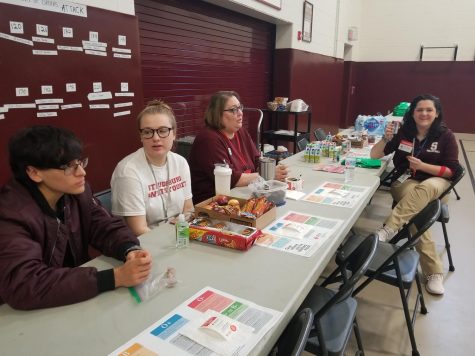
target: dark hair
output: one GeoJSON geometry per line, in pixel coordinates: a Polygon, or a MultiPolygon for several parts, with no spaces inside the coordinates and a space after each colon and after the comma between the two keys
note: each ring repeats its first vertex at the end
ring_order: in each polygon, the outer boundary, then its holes
{"type": "Polygon", "coordinates": [[[227,100],[233,96],[240,100],[239,94],[234,91],[218,91],[211,97],[210,101],[206,110],[204,119],[206,126],[219,130],[225,128],[221,120],[225,107],[227,100]]]}
{"type": "Polygon", "coordinates": [[[13,136],[9,142],[9,160],[11,169],[14,177],[23,182],[28,182],[29,178],[26,172],[28,165],[40,169],[57,168],[62,165],[66,164],[73,160],[82,158],[82,144],[78,138],[68,129],[46,126],[34,126],[23,129],[13,136]]]}
{"type": "Polygon", "coordinates": [[[404,114],[402,129],[405,134],[408,138],[412,138],[416,137],[417,133],[417,129],[415,121],[413,116],[416,107],[419,102],[423,100],[428,100],[432,101],[436,110],[437,116],[433,122],[430,128],[428,135],[430,137],[435,137],[439,136],[441,132],[445,130],[446,128],[443,118],[442,106],[439,98],[433,95],[429,94],[423,94],[414,98],[411,103],[408,111],[404,114]]]}
{"type": "Polygon", "coordinates": [[[154,99],[147,103],[145,108],[139,113],[137,118],[138,128],[141,129],[141,121],[143,116],[147,115],[160,114],[164,114],[168,116],[172,127],[176,133],[177,126],[176,119],[173,111],[171,107],[163,101],[158,99],[154,99]]]}

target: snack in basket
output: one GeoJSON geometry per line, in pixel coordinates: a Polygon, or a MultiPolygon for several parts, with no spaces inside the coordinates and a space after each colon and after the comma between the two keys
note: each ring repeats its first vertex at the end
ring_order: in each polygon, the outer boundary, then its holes
{"type": "Polygon", "coordinates": [[[268,207],[267,201],[265,197],[262,197],[258,198],[252,212],[256,217],[259,217],[264,214],[266,210],[268,207]]]}
{"type": "Polygon", "coordinates": [[[223,222],[217,222],[219,223],[214,223],[216,224],[209,226],[217,229],[224,229],[226,226],[227,225],[223,222]]]}
{"type": "Polygon", "coordinates": [[[242,235],[246,235],[244,236],[252,234],[255,231],[251,228],[247,228],[243,229],[240,233],[242,235]]]}
{"type": "Polygon", "coordinates": [[[203,218],[199,218],[201,219],[197,219],[196,224],[197,225],[203,227],[209,226],[210,224],[210,220],[203,218]]]}
{"type": "Polygon", "coordinates": [[[218,195],[215,197],[215,201],[221,206],[224,206],[228,204],[229,200],[229,198],[227,196],[223,195],[218,195]]]}
{"type": "Polygon", "coordinates": [[[239,207],[240,207],[240,204],[238,200],[236,199],[231,199],[228,201],[228,205],[239,207]]]}
{"type": "Polygon", "coordinates": [[[255,202],[256,204],[256,199],[254,198],[252,198],[247,200],[242,209],[242,212],[247,213],[252,213],[252,212],[254,208],[255,202]]]}

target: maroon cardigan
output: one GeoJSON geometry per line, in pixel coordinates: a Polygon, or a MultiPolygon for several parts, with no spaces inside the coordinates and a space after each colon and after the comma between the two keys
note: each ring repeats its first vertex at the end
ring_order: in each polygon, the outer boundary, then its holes
{"type": "Polygon", "coordinates": [[[124,225],[121,219],[113,217],[93,198],[90,188],[86,184],[86,191],[80,195],[64,195],[64,217],[63,222],[45,208],[45,200],[39,192],[35,194],[17,181],[13,180],[0,189],[0,303],[5,302],[16,309],[32,309],[65,305],[87,300],[106,290],[115,289],[113,269],[99,272],[95,267],[65,267],[65,265],[78,266],[89,260],[88,249],[89,244],[108,256],[123,260],[125,251],[128,247],[139,244],[138,238],[124,225]]]}
{"type": "Polygon", "coordinates": [[[242,173],[249,169],[252,172],[256,172],[259,153],[254,142],[245,128],[241,128],[235,135],[233,139],[228,140],[218,131],[209,127],[205,127],[196,137],[190,152],[189,162],[191,175],[193,199],[195,204],[211,197],[215,195],[214,178],[214,163],[220,163],[227,162],[232,170],[231,181],[231,189],[235,186],[242,173]]]}
{"type": "MultiPolygon", "coordinates": [[[[458,157],[458,146],[454,135],[450,129],[445,129],[436,137],[429,137],[421,142],[416,139],[414,153],[422,162],[434,165],[446,166],[454,172],[456,171],[459,164],[458,157]]],[[[411,154],[399,149],[401,140],[412,142],[412,139],[404,136],[403,130],[400,130],[385,147],[384,152],[385,155],[395,152],[393,159],[395,167],[398,173],[396,177],[404,173],[408,169],[409,165],[408,161],[406,157],[411,154]]],[[[421,181],[432,177],[429,173],[417,170],[414,179],[421,181]]]]}

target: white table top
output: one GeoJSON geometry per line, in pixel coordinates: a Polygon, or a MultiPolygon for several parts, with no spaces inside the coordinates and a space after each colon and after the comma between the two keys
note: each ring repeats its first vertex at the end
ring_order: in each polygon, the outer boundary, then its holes
{"type": "MultiPolygon", "coordinates": [[[[318,164],[314,163],[304,162],[304,152],[302,151],[288,157],[280,162],[291,167],[306,167],[311,169],[318,164]]],[[[381,162],[381,166],[378,168],[374,168],[373,169],[356,167],[356,173],[375,175],[376,176],[381,176],[383,172],[387,169],[388,165],[391,161],[392,155],[382,157],[381,162]]],[[[340,164],[335,162],[328,158],[321,158],[321,163],[332,164],[340,164]]],[[[332,174],[338,176],[339,174],[334,173],[332,174]]],[[[355,153],[354,153],[356,156],[361,157],[355,153]]],[[[346,157],[342,156],[342,160],[346,157]]]]}
{"type": "MultiPolygon", "coordinates": [[[[0,306],[0,344],[3,355],[103,355],[109,353],[138,334],[172,310],[206,285],[273,309],[283,312],[283,317],[250,354],[255,355],[267,354],[319,276],[379,185],[379,179],[376,175],[360,174],[357,170],[354,184],[370,187],[368,194],[352,209],[327,206],[301,201],[287,200],[286,205],[278,208],[277,215],[282,216],[286,211],[291,210],[345,220],[336,237],[327,241],[313,256],[307,258],[258,246],[254,246],[245,252],[195,242],[191,242],[189,248],[177,250],[174,246],[174,226],[162,225],[140,238],[142,245],[152,253],[155,266],[162,270],[169,266],[176,268],[179,283],[175,288],[163,290],[159,295],[145,303],[137,304],[130,295],[128,290],[124,288],[102,294],[88,301],[68,306],[32,311],[16,311],[6,305],[0,306]]],[[[304,181],[304,189],[307,193],[326,180],[342,182],[343,178],[330,173],[317,172],[307,167],[291,166],[291,174],[302,174],[304,181]]],[[[102,270],[118,265],[119,261],[101,256],[88,263],[102,270]]],[[[231,193],[236,196],[249,196],[248,188],[236,188],[231,193]]]]}

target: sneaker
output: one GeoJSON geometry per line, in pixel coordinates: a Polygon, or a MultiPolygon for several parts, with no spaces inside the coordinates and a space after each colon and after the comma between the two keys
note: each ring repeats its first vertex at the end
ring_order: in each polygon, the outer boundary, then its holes
{"type": "Polygon", "coordinates": [[[378,236],[379,241],[386,242],[390,241],[396,234],[397,232],[386,226],[385,226],[376,232],[376,233],[378,236]]]}
{"type": "Polygon", "coordinates": [[[437,274],[432,274],[427,276],[426,290],[430,293],[436,295],[440,295],[444,294],[444,288],[443,283],[444,275],[440,273],[435,273],[437,274]]]}

